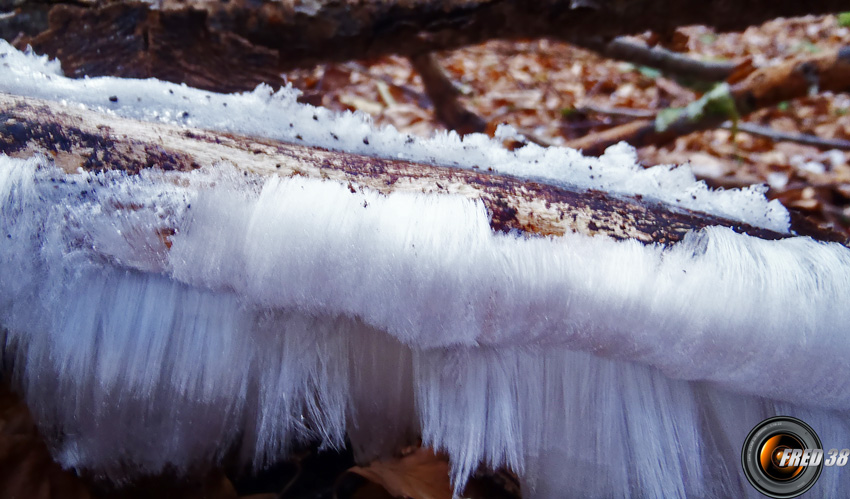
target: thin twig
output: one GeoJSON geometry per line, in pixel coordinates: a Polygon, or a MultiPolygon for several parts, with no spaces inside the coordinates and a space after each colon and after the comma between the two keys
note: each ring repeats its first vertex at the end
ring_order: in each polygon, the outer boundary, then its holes
{"type": "Polygon", "coordinates": [[[602,107],[591,104],[586,104],[581,106],[576,107],[576,111],[587,114],[587,113],[600,114],[619,117],[623,117],[637,119],[654,119],[657,113],[652,110],[639,109],[616,107],[610,108],[602,107]]]}
{"type": "MultiPolygon", "coordinates": [[[[764,137],[776,141],[784,141],[810,145],[823,149],[829,149],[850,150],[850,140],[823,138],[808,134],[793,133],[777,131],[769,127],[751,123],[739,122],[736,128],[730,120],[721,124],[721,128],[730,130],[734,129],[754,135],[764,137]]],[[[601,114],[605,115],[638,119],[654,119],[657,113],[651,110],[624,108],[619,107],[607,108],[591,105],[586,105],[575,108],[578,112],[601,114]]]]}
{"type": "Polygon", "coordinates": [[[526,142],[533,143],[543,147],[551,147],[555,145],[552,141],[536,134],[530,130],[520,127],[516,129],[524,138],[526,142]]]}
{"type": "Polygon", "coordinates": [[[735,71],[739,64],[731,61],[703,61],[659,47],[650,47],[644,44],[633,41],[626,37],[618,37],[607,42],[600,38],[577,39],[573,43],[578,46],[594,51],[605,57],[624,61],[640,65],[656,68],[669,76],[684,79],[714,82],[726,80],[735,71]]]}
{"type": "MultiPolygon", "coordinates": [[[[738,123],[737,130],[743,132],[767,138],[776,142],[781,141],[793,142],[817,147],[821,149],[827,149],[850,150],[850,140],[823,138],[808,134],[792,133],[778,131],[766,126],[759,125],[751,123],[738,123]]],[[[733,124],[729,122],[722,123],[722,128],[727,129],[733,129],[733,124]]]]}

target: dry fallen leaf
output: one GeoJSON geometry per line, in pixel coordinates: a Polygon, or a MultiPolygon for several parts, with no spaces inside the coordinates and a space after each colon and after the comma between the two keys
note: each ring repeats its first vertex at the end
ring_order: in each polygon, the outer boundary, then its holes
{"type": "Polygon", "coordinates": [[[452,490],[449,479],[449,465],[445,458],[435,454],[428,448],[418,448],[412,452],[396,459],[376,461],[364,467],[356,466],[351,468],[349,472],[357,474],[380,486],[393,497],[417,499],[450,499],[452,495],[452,490]]]}
{"type": "Polygon", "coordinates": [[[92,497],[87,485],[73,473],[63,470],[52,459],[44,442],[41,438],[27,408],[21,399],[13,393],[5,382],[0,381],[0,499],[12,498],[25,499],[53,499],[58,498],[79,499],[92,497]]]}

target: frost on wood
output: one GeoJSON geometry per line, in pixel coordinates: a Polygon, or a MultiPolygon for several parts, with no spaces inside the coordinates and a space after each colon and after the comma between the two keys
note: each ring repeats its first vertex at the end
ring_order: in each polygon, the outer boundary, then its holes
{"type": "MultiPolygon", "coordinates": [[[[548,183],[625,195],[639,195],[686,209],[699,211],[780,232],[788,230],[788,214],[778,201],[769,202],[764,198],[765,187],[710,192],[704,183],[697,182],[688,168],[663,166],[645,169],[638,165],[633,150],[626,146],[613,147],[601,158],[585,157],[575,150],[530,145],[511,153],[484,135],[473,134],[461,140],[455,133],[440,133],[429,139],[421,139],[402,134],[389,127],[376,130],[367,116],[360,113],[337,114],[325,109],[296,103],[296,91],[286,88],[275,93],[263,85],[252,93],[223,95],[154,80],[126,80],[107,77],[78,80],[63,78],[58,62],[19,52],[0,39],[0,92],[63,102],[122,117],[203,128],[385,158],[398,159],[420,163],[467,168],[492,168],[494,172],[508,174],[548,183]]],[[[512,130],[503,129],[503,134],[510,135],[512,130]]]]}
{"type": "Polygon", "coordinates": [[[482,201],[489,215],[491,228],[504,232],[517,231],[542,235],[560,235],[567,231],[662,243],[679,241],[691,230],[714,225],[728,226],[737,231],[765,238],[788,237],[784,234],[755,227],[748,224],[645,200],[639,196],[619,196],[597,190],[573,189],[472,169],[463,169],[358,155],[175,125],[145,123],[67,107],[50,101],[0,94],[0,104],[4,109],[5,122],[0,129],[0,153],[21,157],[47,153],[64,171],[73,172],[80,168],[91,171],[116,170],[136,173],[153,165],[166,170],[190,171],[224,162],[239,166],[244,171],[269,175],[310,177],[338,181],[353,190],[369,189],[383,193],[406,192],[453,194],[482,201]]]}
{"type": "MultiPolygon", "coordinates": [[[[766,417],[782,413],[804,418],[830,447],[850,447],[848,366],[850,312],[844,301],[850,287],[850,250],[796,236],[770,240],[703,223],[671,245],[648,244],[629,237],[592,237],[569,229],[549,238],[494,231],[486,199],[457,190],[381,189],[326,167],[285,178],[270,173],[332,159],[294,147],[273,149],[267,139],[298,140],[379,156],[483,167],[492,164],[513,175],[661,199],[692,191],[705,211],[784,232],[784,212],[753,193],[713,193],[694,183],[685,169],[639,170],[623,149],[603,159],[585,158],[571,151],[530,148],[511,155],[479,136],[468,142],[449,137],[410,142],[392,130],[375,131],[360,115],[336,116],[261,92],[240,96],[215,95],[151,81],[66,80],[32,57],[8,50],[0,91],[65,101],[67,116],[76,116],[81,138],[96,113],[115,138],[112,153],[136,157],[146,130],[138,124],[131,137],[117,137],[130,123],[113,115],[153,120],[164,151],[180,151],[208,165],[186,171],[165,171],[158,162],[137,171],[82,171],[62,146],[49,151],[49,133],[26,107],[36,105],[58,114],[59,104],[4,105],[0,147],[24,141],[0,161],[0,323],[8,332],[4,351],[37,421],[53,441],[54,455],[63,465],[119,478],[215,462],[233,448],[256,467],[282,458],[293,442],[316,439],[339,446],[347,434],[362,459],[380,455],[415,435],[450,455],[454,482],[460,488],[478,465],[509,466],[519,473],[528,496],[755,497],[755,491],[739,478],[740,446],[750,428],[766,417]],[[198,140],[195,151],[171,135],[174,123],[194,119],[193,125],[265,137],[257,155],[238,145],[198,140]],[[589,165],[604,176],[601,180],[583,173],[589,165]],[[265,165],[263,157],[288,157],[265,165]]],[[[850,484],[848,475],[824,472],[815,494],[830,497],[850,484]]]]}

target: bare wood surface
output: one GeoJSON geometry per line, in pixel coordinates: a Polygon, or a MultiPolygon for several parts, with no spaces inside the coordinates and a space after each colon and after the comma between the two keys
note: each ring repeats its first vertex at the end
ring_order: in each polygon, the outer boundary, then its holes
{"type": "Polygon", "coordinates": [[[53,102],[0,94],[0,152],[21,158],[44,153],[69,173],[81,168],[94,171],[116,169],[133,173],[149,167],[186,171],[227,161],[246,171],[264,175],[303,176],[340,182],[353,190],[370,189],[383,193],[400,191],[460,195],[480,200],[490,213],[492,229],[542,235],[558,235],[569,231],[592,235],[605,235],[619,239],[632,238],[649,243],[672,243],[682,239],[688,231],[712,225],[722,225],[762,238],[780,238],[781,234],[705,214],[671,207],[636,197],[614,196],[600,191],[572,190],[480,170],[469,170],[377,158],[204,130],[135,121],[69,107],[53,102]]]}

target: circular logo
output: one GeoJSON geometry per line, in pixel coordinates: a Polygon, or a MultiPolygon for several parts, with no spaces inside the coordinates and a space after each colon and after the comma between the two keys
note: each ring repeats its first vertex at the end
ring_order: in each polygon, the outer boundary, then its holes
{"type": "Polygon", "coordinates": [[[785,416],[779,416],[764,420],[751,431],[745,440],[742,452],[742,464],[745,475],[753,487],[766,496],[774,498],[791,498],[796,497],[808,490],[816,483],[822,471],[823,465],[823,453],[820,439],[811,427],[799,419],[785,416]]]}

